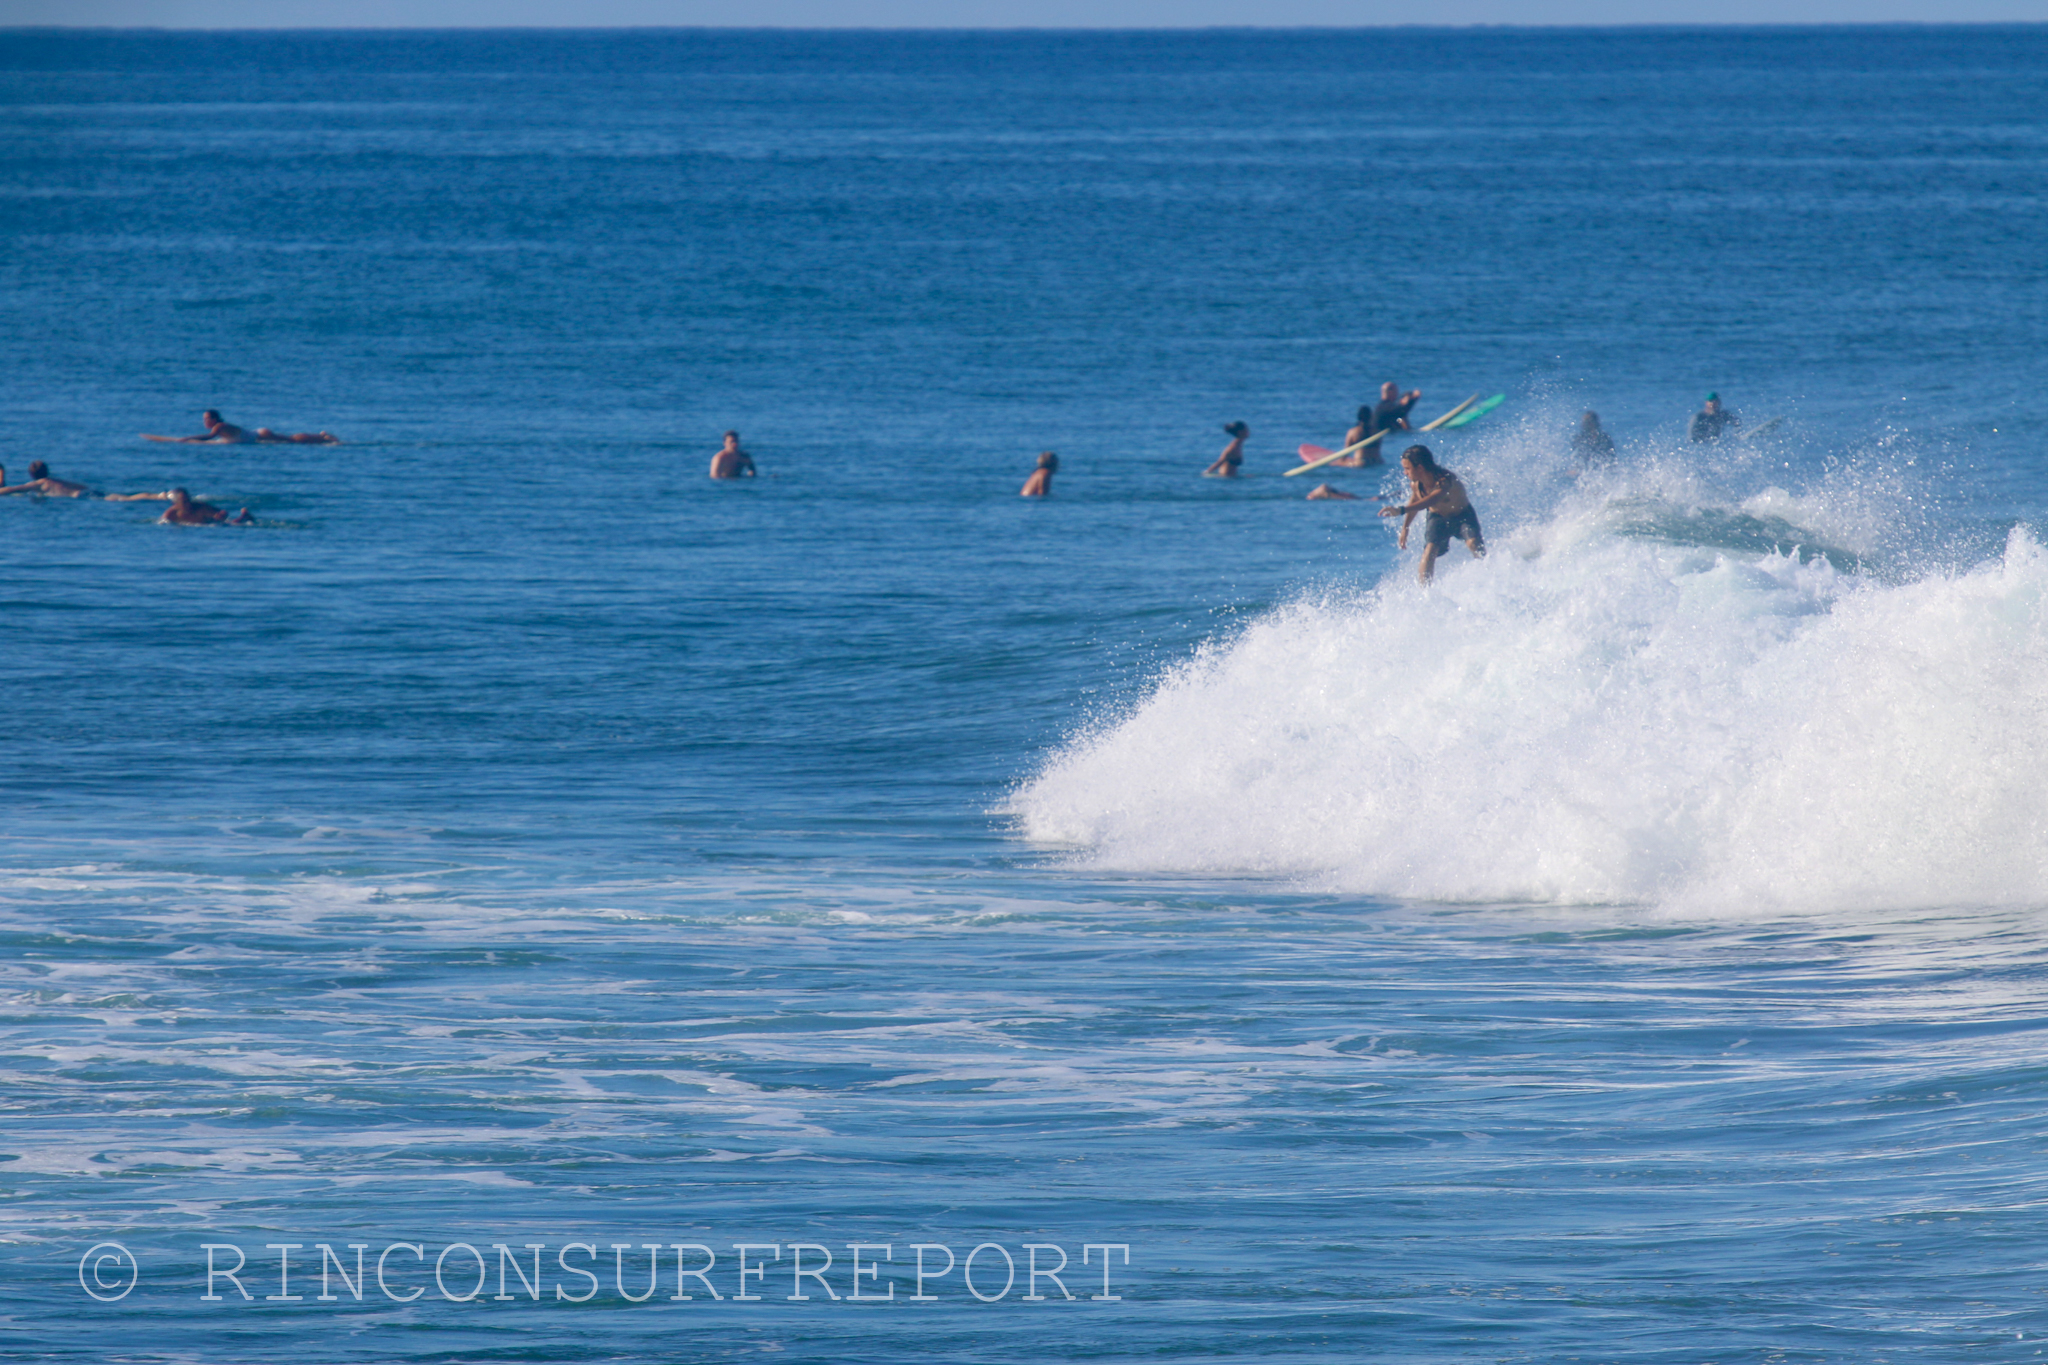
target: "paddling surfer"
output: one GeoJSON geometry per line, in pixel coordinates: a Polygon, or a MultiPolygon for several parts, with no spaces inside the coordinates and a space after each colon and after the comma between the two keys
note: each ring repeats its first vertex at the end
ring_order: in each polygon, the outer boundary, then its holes
{"type": "Polygon", "coordinates": [[[4,469],[0,469],[0,495],[29,494],[74,498],[92,495],[92,490],[85,485],[52,477],[45,462],[39,460],[30,462],[29,479],[22,484],[4,487],[4,469]]]}
{"type": "Polygon", "coordinates": [[[1359,500],[1358,496],[1336,488],[1332,484],[1324,483],[1317,486],[1306,495],[1306,500],[1359,500]]]}
{"type": "Polygon", "coordinates": [[[340,439],[325,431],[289,433],[279,432],[266,427],[258,427],[252,432],[225,421],[217,410],[208,409],[202,413],[203,434],[179,437],[171,437],[145,434],[145,439],[175,443],[211,443],[215,444],[280,443],[328,445],[340,444],[340,439]]]}
{"type": "Polygon", "coordinates": [[[249,524],[254,520],[246,507],[232,518],[225,510],[192,498],[183,487],[171,489],[168,495],[170,503],[159,520],[161,524],[193,526],[216,524],[249,524]]]}
{"type": "Polygon", "coordinates": [[[1406,549],[1409,528],[1418,513],[1427,514],[1424,529],[1425,546],[1419,568],[1420,582],[1430,582],[1436,560],[1446,549],[1453,534],[1465,540],[1474,558],[1484,558],[1485,547],[1479,521],[1463,486],[1455,474],[1437,464],[1427,447],[1415,444],[1402,453],[1402,465],[1411,487],[1411,496],[1405,504],[1380,509],[1381,517],[1403,515],[1398,540],[1399,548],[1406,549]]]}
{"type": "Polygon", "coordinates": [[[724,433],[724,446],[712,457],[708,476],[713,479],[732,479],[742,477],[756,477],[756,468],[750,455],[739,446],[739,432],[730,430],[724,433]]]}
{"type": "Polygon", "coordinates": [[[1688,426],[1689,439],[1694,443],[1711,443],[1719,441],[1725,432],[1740,430],[1740,420],[1737,414],[1722,407],[1717,393],[1710,392],[1706,397],[1702,410],[1691,417],[1688,426]]]}
{"type": "Polygon", "coordinates": [[[1224,424],[1224,429],[1232,438],[1217,459],[1204,472],[1206,476],[1230,478],[1238,477],[1244,454],[1244,446],[1249,434],[1248,425],[1241,421],[1224,424]]]}
{"type": "Polygon", "coordinates": [[[1056,453],[1048,451],[1038,457],[1036,467],[1020,491],[1020,497],[1044,497],[1050,494],[1053,473],[1057,471],[1059,462],[1056,453]]]}
{"type": "Polygon", "coordinates": [[[209,409],[202,413],[202,424],[205,429],[203,434],[180,437],[167,437],[151,436],[146,439],[185,443],[209,443],[228,444],[253,443],[257,438],[245,429],[226,422],[218,411],[209,409]]]}

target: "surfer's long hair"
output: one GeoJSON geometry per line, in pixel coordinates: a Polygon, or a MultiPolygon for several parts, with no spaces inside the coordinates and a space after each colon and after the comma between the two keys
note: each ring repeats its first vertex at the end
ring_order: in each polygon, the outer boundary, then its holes
{"type": "Polygon", "coordinates": [[[1455,478],[1454,472],[1437,464],[1431,451],[1425,446],[1418,444],[1409,447],[1402,452],[1401,459],[1412,464],[1420,471],[1437,479],[1448,477],[1455,478]]]}

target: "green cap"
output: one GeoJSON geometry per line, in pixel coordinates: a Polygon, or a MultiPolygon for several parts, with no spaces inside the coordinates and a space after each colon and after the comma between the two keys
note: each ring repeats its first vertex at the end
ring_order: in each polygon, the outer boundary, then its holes
{"type": "Polygon", "coordinates": [[[1718,392],[1711,392],[1706,395],[1706,401],[1713,402],[1719,402],[1718,392]]]}

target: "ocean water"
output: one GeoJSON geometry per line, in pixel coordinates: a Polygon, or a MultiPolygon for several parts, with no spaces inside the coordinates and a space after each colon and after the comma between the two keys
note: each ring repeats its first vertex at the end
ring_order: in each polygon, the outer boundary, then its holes
{"type": "Polygon", "coordinates": [[[2048,28],[1070,33],[0,33],[0,460],[124,493],[181,485],[257,524],[170,529],[155,503],[1,497],[0,764],[0,1355],[46,1361],[1083,1360],[1837,1362],[2035,1359],[2048,1316],[2048,426],[2040,364],[2048,306],[2048,28]],[[1472,392],[1509,395],[1486,419],[1427,439],[1471,489],[1492,553],[1452,548],[1426,591],[1371,498],[1399,490],[1383,468],[1331,474],[1358,502],[1306,502],[1294,447],[1335,443],[1385,378],[1438,414],[1472,392]],[[339,447],[163,445],[213,406],[243,425],[336,432],[339,447]],[[1765,435],[1697,448],[1683,424],[1711,388],[1765,435]],[[1576,469],[1567,436],[1591,406],[1621,447],[1612,467],[1576,469]],[[723,429],[740,429],[761,477],[713,484],[704,471],[723,429]],[[1199,478],[1237,419],[1252,426],[1245,480],[1199,478]],[[1015,496],[1042,449],[1062,458],[1050,499],[1015,496]]]}

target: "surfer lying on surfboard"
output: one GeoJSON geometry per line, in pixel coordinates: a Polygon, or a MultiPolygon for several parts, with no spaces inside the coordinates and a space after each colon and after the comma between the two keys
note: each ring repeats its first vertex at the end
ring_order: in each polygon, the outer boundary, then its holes
{"type": "Polygon", "coordinates": [[[5,486],[5,469],[0,467],[0,495],[35,494],[44,496],[73,497],[91,496],[92,491],[85,485],[51,477],[46,463],[39,460],[30,463],[28,481],[18,485],[5,486]]]}
{"type": "Polygon", "coordinates": [[[258,427],[253,433],[225,421],[217,410],[206,410],[202,415],[202,424],[207,428],[204,434],[180,437],[144,434],[144,439],[175,443],[216,443],[221,444],[258,443],[339,444],[340,439],[325,431],[314,433],[280,433],[266,427],[258,427]]]}
{"type": "Polygon", "coordinates": [[[232,518],[224,509],[191,498],[184,488],[173,488],[168,495],[170,503],[159,520],[161,524],[196,526],[214,524],[250,524],[254,520],[246,507],[232,518]]]}

